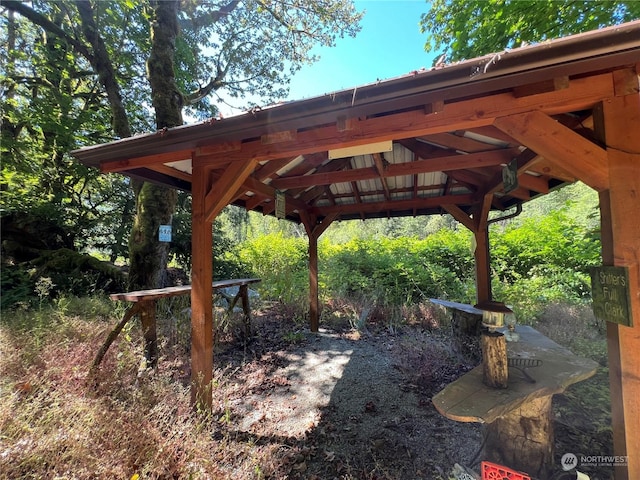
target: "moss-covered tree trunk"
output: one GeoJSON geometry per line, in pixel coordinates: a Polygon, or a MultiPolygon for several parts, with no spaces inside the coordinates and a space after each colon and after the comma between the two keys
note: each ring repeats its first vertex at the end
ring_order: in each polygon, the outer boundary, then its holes
{"type": "MultiPolygon", "coordinates": [[[[176,205],[177,191],[149,183],[135,182],[134,189],[136,200],[136,215],[129,245],[130,255],[130,289],[162,287],[164,280],[164,273],[167,262],[169,244],[159,241],[158,235],[160,224],[170,224],[176,205]]],[[[179,1],[150,1],[152,45],[147,65],[147,74],[152,90],[152,101],[155,111],[157,128],[162,129],[182,125],[182,113],[183,99],[175,80],[174,66],[175,44],[178,33],[178,15],[179,1]]]]}

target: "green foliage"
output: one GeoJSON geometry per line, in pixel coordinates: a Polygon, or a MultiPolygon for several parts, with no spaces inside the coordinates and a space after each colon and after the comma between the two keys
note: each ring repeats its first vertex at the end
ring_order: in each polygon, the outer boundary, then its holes
{"type": "MultiPolygon", "coordinates": [[[[587,274],[589,267],[598,264],[600,256],[600,245],[585,228],[569,218],[561,211],[555,211],[544,217],[533,217],[524,221],[520,226],[508,226],[503,232],[491,231],[491,250],[493,258],[493,265],[498,278],[510,282],[516,279],[529,277],[537,272],[544,274],[546,270],[552,270],[556,267],[587,274]]],[[[575,291],[580,296],[584,296],[581,292],[575,291]]]]}
{"type": "MultiPolygon", "coordinates": [[[[134,211],[134,201],[129,181],[119,176],[103,176],[95,169],[88,169],[69,156],[70,150],[156,128],[151,108],[151,92],[146,69],[152,47],[161,35],[150,36],[154,8],[151,2],[120,0],[105,2],[79,2],[63,0],[52,2],[3,2],[6,15],[0,16],[0,40],[7,48],[0,49],[0,82],[3,92],[1,116],[2,149],[0,186],[3,212],[40,216],[79,232],[75,248],[107,253],[112,260],[126,255],[134,211]]],[[[348,0],[267,2],[253,1],[180,2],[176,20],[180,25],[174,58],[168,61],[176,67],[160,79],[175,78],[169,91],[156,92],[156,97],[172,98],[178,114],[183,107],[197,117],[211,117],[218,110],[207,100],[214,91],[225,91],[225,97],[257,96],[266,104],[283,98],[291,75],[303,65],[316,59],[311,50],[316,45],[333,45],[337,37],[356,35],[361,16],[348,0]]],[[[172,202],[146,196],[151,202],[138,210],[141,229],[132,239],[151,243],[132,252],[131,277],[136,285],[158,278],[166,255],[154,232],[159,219],[165,224],[173,212],[172,202]],[[162,211],[154,215],[150,208],[154,202],[162,211]]],[[[228,245],[218,241],[215,267],[217,275],[228,276],[235,266],[225,263],[228,245]]],[[[185,263],[189,260],[184,249],[172,253],[185,263]]],[[[153,2],[157,8],[168,6],[162,2],[153,2]]]]}
{"type": "MultiPolygon", "coordinates": [[[[473,304],[475,300],[474,282],[475,275],[470,233],[466,230],[442,229],[423,239],[412,237],[365,239],[368,223],[351,222],[361,227],[360,237],[338,245],[325,238],[319,243],[319,278],[321,294],[327,298],[347,298],[381,306],[399,306],[416,304],[427,298],[437,297],[473,304]]],[[[534,215],[509,221],[506,226],[494,225],[490,233],[494,298],[512,305],[521,320],[533,320],[549,302],[586,302],[590,297],[589,267],[600,263],[600,244],[591,227],[592,221],[581,217],[575,210],[586,211],[583,203],[576,204],[561,196],[554,202],[533,206],[534,215]],[[539,211],[546,211],[546,216],[538,216],[539,211]]],[[[285,236],[281,232],[256,238],[241,245],[238,256],[245,265],[264,280],[261,287],[266,298],[295,299],[305,303],[308,289],[306,239],[285,236]]]]}
{"type": "Polygon", "coordinates": [[[281,234],[276,233],[262,236],[246,242],[239,247],[237,255],[239,259],[253,275],[262,279],[258,287],[264,297],[271,299],[278,299],[286,303],[306,302],[308,298],[308,263],[307,244],[306,240],[299,238],[286,238],[281,234]]]}
{"type": "Polygon", "coordinates": [[[597,29],[640,18],[640,1],[599,1],[586,0],[561,2],[556,0],[434,0],[429,3],[429,11],[421,16],[421,31],[428,33],[425,51],[444,51],[449,61],[457,61],[521,46],[525,43],[539,42],[568,35],[597,29]]]}
{"type": "Polygon", "coordinates": [[[568,216],[564,210],[556,210],[543,217],[531,217],[519,222],[514,222],[502,231],[495,229],[490,233],[491,243],[492,264],[494,275],[494,297],[513,305],[519,318],[534,319],[548,303],[565,301],[574,302],[587,301],[590,297],[590,287],[589,268],[600,263],[600,243],[591,230],[568,216]]]}
{"type": "Polygon", "coordinates": [[[463,300],[466,298],[465,285],[469,278],[473,278],[473,263],[469,247],[469,236],[463,233],[444,230],[437,235],[423,240],[408,238],[373,240],[354,240],[340,246],[333,247],[326,255],[320,269],[323,283],[334,295],[346,297],[361,296],[368,297],[382,305],[400,305],[417,302],[426,298],[435,297],[463,300]]]}
{"type": "Polygon", "coordinates": [[[26,306],[32,297],[34,289],[34,284],[26,269],[19,266],[8,264],[3,264],[0,273],[0,288],[1,292],[0,301],[0,310],[5,311],[9,308],[21,304],[26,306]]]}

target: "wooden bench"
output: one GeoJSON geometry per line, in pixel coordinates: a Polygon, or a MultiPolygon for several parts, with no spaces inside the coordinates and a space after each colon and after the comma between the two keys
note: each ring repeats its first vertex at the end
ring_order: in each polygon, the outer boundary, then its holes
{"type": "Polygon", "coordinates": [[[509,365],[508,385],[506,389],[491,388],[483,383],[483,365],[479,366],[447,386],[431,400],[440,413],[448,418],[462,422],[478,422],[486,424],[484,451],[484,459],[522,471],[538,478],[549,478],[553,464],[553,433],[552,396],[565,390],[570,385],[593,376],[597,369],[597,363],[589,359],[579,357],[528,326],[517,326],[518,341],[507,342],[509,365]]]}
{"type": "Polygon", "coordinates": [[[470,360],[476,362],[481,360],[482,356],[480,348],[480,336],[483,313],[482,310],[471,305],[445,300],[430,298],[429,300],[434,304],[444,307],[452,312],[451,321],[451,327],[456,349],[462,354],[470,360]]]}
{"type": "MultiPolygon", "coordinates": [[[[156,302],[160,299],[191,294],[191,285],[185,285],[154,289],[143,290],[112,294],[110,298],[115,301],[127,301],[133,304],[125,313],[122,319],[109,335],[93,362],[92,371],[96,369],[110,345],[115,339],[127,322],[136,314],[140,315],[145,343],[145,356],[148,366],[156,367],[158,358],[156,322],[156,302]]],[[[220,280],[212,282],[213,293],[218,293],[223,289],[239,286],[237,294],[233,297],[225,296],[229,303],[228,311],[232,312],[237,303],[241,299],[244,316],[245,332],[247,336],[251,336],[251,314],[248,289],[249,285],[260,282],[260,278],[243,278],[239,279],[220,280]]]]}

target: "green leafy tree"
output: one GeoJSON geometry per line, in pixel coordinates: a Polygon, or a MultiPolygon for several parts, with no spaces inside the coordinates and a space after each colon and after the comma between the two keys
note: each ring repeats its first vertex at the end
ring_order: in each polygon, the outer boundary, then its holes
{"type": "MultiPolygon", "coordinates": [[[[207,100],[212,93],[223,91],[232,96],[255,95],[267,103],[282,97],[292,74],[304,64],[315,60],[310,49],[316,45],[333,45],[337,36],[356,34],[360,17],[349,0],[268,2],[260,0],[196,2],[159,1],[139,2],[120,0],[112,2],[68,1],[26,3],[8,0],[2,0],[1,5],[12,15],[19,14],[21,22],[28,20],[32,25],[29,30],[47,38],[52,37],[64,47],[66,57],[78,71],[90,72],[87,76],[99,87],[97,96],[103,103],[92,104],[90,111],[108,111],[114,136],[119,139],[130,136],[136,127],[148,125],[149,112],[142,106],[152,104],[155,114],[155,126],[159,129],[181,125],[183,111],[200,116],[215,114],[216,109],[207,100]]],[[[137,214],[129,243],[132,287],[157,287],[168,255],[166,246],[158,241],[157,232],[159,224],[170,223],[177,201],[175,193],[154,185],[133,183],[137,214]]],[[[90,122],[75,126],[65,125],[68,130],[82,134],[89,129],[90,122]]],[[[57,68],[56,62],[45,56],[43,62],[53,70],[57,68]]],[[[7,38],[15,43],[15,31],[8,28],[7,38]]],[[[7,71],[9,77],[16,71],[7,71]]]]}
{"type": "Polygon", "coordinates": [[[456,61],[533,43],[600,28],[640,18],[640,1],[622,1],[578,0],[568,1],[546,0],[434,0],[429,2],[430,7],[428,12],[422,15],[420,23],[422,33],[427,32],[428,36],[425,51],[443,51],[448,61],[456,61]]]}

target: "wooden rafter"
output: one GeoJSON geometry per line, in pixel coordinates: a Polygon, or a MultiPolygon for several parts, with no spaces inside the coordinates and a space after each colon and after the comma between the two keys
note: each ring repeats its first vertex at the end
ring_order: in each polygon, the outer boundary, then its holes
{"type": "Polygon", "coordinates": [[[227,206],[236,195],[238,190],[253,171],[255,167],[255,161],[249,161],[245,162],[238,162],[228,165],[221,177],[216,181],[208,192],[205,198],[205,204],[206,220],[211,221],[227,206]]]}
{"type": "Polygon", "coordinates": [[[466,155],[458,155],[420,160],[398,164],[391,164],[342,171],[329,171],[294,177],[282,177],[271,182],[274,187],[283,189],[295,187],[306,187],[375,179],[379,177],[394,177],[414,174],[446,171],[461,170],[484,166],[499,165],[507,162],[518,153],[518,149],[502,149],[489,152],[485,152],[466,155]]]}
{"type": "Polygon", "coordinates": [[[100,163],[100,169],[102,173],[108,173],[125,172],[132,169],[144,167],[183,160],[190,160],[193,151],[189,149],[187,150],[183,150],[171,152],[149,155],[128,159],[100,163]]]}
{"type": "Polygon", "coordinates": [[[375,153],[372,155],[374,162],[375,168],[380,178],[379,179],[381,182],[383,187],[385,199],[388,201],[391,200],[391,196],[388,184],[386,178],[385,173],[386,167],[385,163],[388,164],[384,159],[380,153],[375,153]]]}
{"type": "Polygon", "coordinates": [[[325,150],[358,146],[383,141],[422,136],[456,130],[470,129],[491,125],[496,118],[511,115],[515,115],[539,109],[549,115],[569,111],[589,109],[603,98],[613,94],[613,82],[610,74],[602,74],[583,79],[574,79],[568,89],[515,99],[510,93],[501,93],[471,100],[465,100],[450,104],[446,104],[444,110],[436,115],[425,115],[423,109],[414,110],[377,117],[355,120],[352,130],[339,131],[335,124],[297,133],[297,140],[274,145],[264,145],[258,140],[243,142],[239,151],[209,154],[208,147],[201,147],[202,157],[197,157],[199,161],[207,164],[223,158],[227,161],[244,160],[251,158],[257,161],[272,160],[288,156],[311,154],[317,152],[319,144],[325,150]]]}
{"type": "Polygon", "coordinates": [[[500,129],[556,165],[581,179],[590,186],[599,191],[607,189],[609,185],[606,151],[597,145],[582,137],[544,113],[539,111],[533,111],[526,113],[497,118],[493,124],[500,129]]]}
{"type": "Polygon", "coordinates": [[[416,199],[401,200],[390,202],[366,202],[346,205],[342,204],[324,207],[315,207],[311,210],[319,216],[326,216],[337,212],[345,214],[379,212],[384,212],[391,209],[396,210],[405,210],[433,208],[437,207],[444,203],[448,204],[467,205],[474,202],[474,197],[471,195],[454,195],[446,197],[432,197],[416,199]]]}

